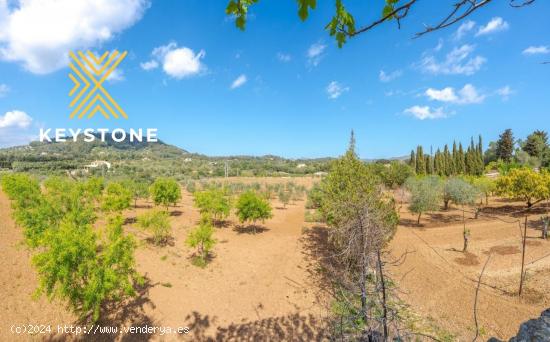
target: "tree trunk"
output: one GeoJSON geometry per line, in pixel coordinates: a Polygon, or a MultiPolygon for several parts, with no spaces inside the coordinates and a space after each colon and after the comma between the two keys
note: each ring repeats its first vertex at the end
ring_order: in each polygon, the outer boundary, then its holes
{"type": "Polygon", "coordinates": [[[444,200],[444,210],[448,210],[449,206],[449,200],[444,200]]]}
{"type": "Polygon", "coordinates": [[[383,314],[382,318],[383,328],[383,341],[387,341],[388,337],[387,316],[386,293],[386,287],[383,270],[382,262],[380,252],[380,250],[377,250],[377,254],[381,285],[382,295],[382,304],[383,314]]]}
{"type": "Polygon", "coordinates": [[[464,230],[463,235],[464,239],[463,252],[466,252],[468,247],[469,237],[469,235],[466,230],[464,230]]]}
{"type": "Polygon", "coordinates": [[[419,213],[417,220],[417,225],[420,225],[420,221],[422,213],[419,213]]]}
{"type": "Polygon", "coordinates": [[[548,217],[545,219],[543,219],[543,226],[542,235],[542,239],[547,239],[548,237],[548,228],[550,219],[548,217]]]}
{"type": "Polygon", "coordinates": [[[522,294],[524,278],[524,270],[525,258],[526,242],[527,226],[527,222],[528,218],[526,214],[525,218],[522,248],[522,261],[520,279],[519,293],[518,294],[520,297],[522,294]]]}

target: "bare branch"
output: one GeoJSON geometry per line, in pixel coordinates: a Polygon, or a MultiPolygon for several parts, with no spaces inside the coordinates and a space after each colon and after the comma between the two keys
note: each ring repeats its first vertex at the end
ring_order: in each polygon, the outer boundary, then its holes
{"type": "Polygon", "coordinates": [[[454,5],[453,11],[437,25],[432,27],[428,25],[425,30],[416,34],[414,38],[417,38],[423,35],[452,25],[463,19],[475,11],[491,2],[493,0],[461,0],[454,5]],[[462,14],[456,15],[466,6],[468,6],[462,14]]]}
{"type": "Polygon", "coordinates": [[[479,291],[481,283],[481,280],[487,266],[492,255],[491,253],[489,254],[478,279],[476,290],[474,305],[474,318],[476,329],[476,333],[473,342],[475,342],[479,336],[479,326],[477,316],[477,307],[479,291]]]}
{"type": "Polygon", "coordinates": [[[534,0],[524,0],[522,3],[516,4],[516,0],[510,0],[510,3],[509,3],[511,7],[518,8],[525,6],[530,5],[536,1],[534,0]]]}

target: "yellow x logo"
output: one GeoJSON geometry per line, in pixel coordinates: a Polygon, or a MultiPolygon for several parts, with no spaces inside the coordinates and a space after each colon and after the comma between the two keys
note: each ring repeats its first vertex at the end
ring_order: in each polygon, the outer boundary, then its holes
{"type": "Polygon", "coordinates": [[[87,117],[92,118],[99,111],[105,118],[109,119],[111,115],[117,119],[121,116],[126,119],[128,118],[126,114],[103,87],[103,83],[126,56],[127,52],[125,51],[121,54],[116,50],[111,53],[105,52],[101,57],[96,57],[92,52],[87,51],[85,55],[82,51],[78,51],[78,56],[74,53],[70,51],[69,55],[72,60],[69,66],[74,73],[69,73],[69,77],[75,85],[69,92],[69,97],[73,97],[69,106],[73,109],[69,118],[77,117],[81,119],[88,113],[87,117]],[[81,90],[82,82],[84,85],[81,90]]]}

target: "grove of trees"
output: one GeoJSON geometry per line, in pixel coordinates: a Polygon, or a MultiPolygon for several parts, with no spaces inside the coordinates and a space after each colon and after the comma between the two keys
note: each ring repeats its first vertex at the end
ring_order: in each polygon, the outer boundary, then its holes
{"type": "MultiPolygon", "coordinates": [[[[67,302],[74,311],[84,318],[96,321],[100,318],[104,304],[109,301],[116,300],[135,294],[135,286],[141,283],[142,279],[135,270],[134,252],[136,245],[133,236],[124,234],[122,227],[120,192],[118,186],[112,186],[108,195],[100,193],[103,186],[100,179],[91,179],[86,182],[76,182],[68,179],[52,178],[45,181],[43,190],[38,181],[25,174],[4,174],[1,180],[2,190],[11,198],[15,221],[23,230],[26,243],[33,253],[32,262],[36,269],[39,277],[39,285],[36,294],[43,294],[51,299],[56,298],[67,302]],[[104,228],[105,234],[98,234],[93,226],[97,219],[96,214],[97,206],[107,208],[111,213],[104,228]],[[107,200],[109,204],[105,205],[103,200],[107,200]]],[[[123,198],[128,199],[124,193],[123,198]]]]}

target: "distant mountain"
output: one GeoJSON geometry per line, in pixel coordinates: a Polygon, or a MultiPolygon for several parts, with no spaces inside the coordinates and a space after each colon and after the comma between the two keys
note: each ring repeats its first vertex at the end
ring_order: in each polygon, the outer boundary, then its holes
{"type": "Polygon", "coordinates": [[[226,172],[230,176],[237,176],[310,174],[320,171],[326,171],[332,158],[302,159],[288,159],[272,155],[260,156],[235,156],[211,157],[190,152],[175,146],[161,142],[131,142],[127,139],[121,142],[116,142],[106,134],[104,143],[99,138],[92,142],[86,142],[80,137],[76,142],[68,137],[66,142],[33,142],[25,146],[0,149],[0,169],[10,169],[16,171],[36,173],[41,175],[62,174],[69,172],[74,175],[83,175],[93,173],[99,170],[100,175],[138,175],[145,177],[169,176],[181,179],[215,176],[224,176],[226,172]],[[100,167],[93,165],[109,165],[109,170],[105,171],[100,167]],[[96,163],[101,160],[108,163],[96,163]]]}

